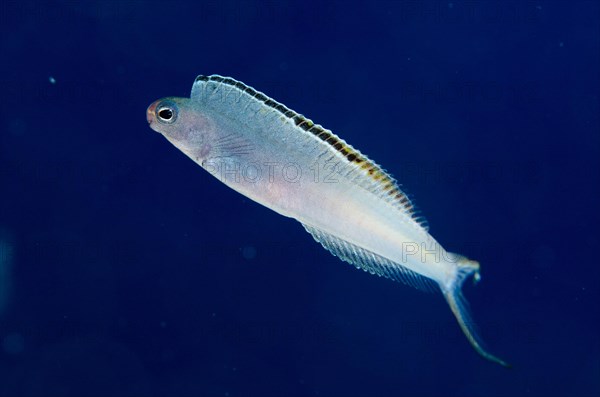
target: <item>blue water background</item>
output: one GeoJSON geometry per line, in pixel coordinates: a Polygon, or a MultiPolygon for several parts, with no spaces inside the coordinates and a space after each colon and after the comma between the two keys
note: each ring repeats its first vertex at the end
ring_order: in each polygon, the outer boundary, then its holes
{"type": "Polygon", "coordinates": [[[600,153],[599,90],[600,14],[598,1],[328,2],[40,2],[3,0],[0,5],[0,396],[596,396],[600,394],[599,187],[600,153]],[[432,234],[449,250],[477,259],[482,264],[482,282],[464,287],[482,334],[492,351],[513,364],[512,371],[485,361],[471,349],[440,294],[429,294],[358,271],[327,253],[294,221],[275,214],[223,186],[148,127],[144,111],[151,102],[163,96],[187,96],[196,75],[214,73],[234,77],[262,91],[331,130],[378,162],[398,178],[429,220],[432,234]]]}

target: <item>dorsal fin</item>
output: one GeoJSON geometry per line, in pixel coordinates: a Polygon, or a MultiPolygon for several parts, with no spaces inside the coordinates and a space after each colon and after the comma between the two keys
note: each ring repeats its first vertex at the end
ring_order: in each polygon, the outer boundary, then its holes
{"type": "Polygon", "coordinates": [[[394,178],[376,163],[329,130],[315,123],[311,120],[249,86],[232,78],[215,75],[207,76],[201,75],[196,78],[192,88],[191,97],[194,101],[214,97],[219,101],[227,101],[246,102],[246,106],[256,103],[275,112],[302,131],[307,133],[323,142],[341,158],[345,165],[338,171],[353,179],[360,186],[369,191],[406,215],[415,225],[428,231],[429,227],[425,219],[420,214],[410,198],[402,191],[394,178]]]}
{"type": "Polygon", "coordinates": [[[361,172],[362,178],[357,178],[356,181],[359,185],[368,190],[395,208],[404,213],[417,225],[426,231],[429,231],[429,224],[406,193],[401,190],[399,185],[393,176],[392,176],[375,162],[342,140],[338,138],[349,150],[362,160],[355,165],[361,172]]]}
{"type": "Polygon", "coordinates": [[[323,231],[317,228],[302,224],[308,233],[327,250],[342,260],[351,264],[358,268],[370,273],[403,283],[428,292],[437,290],[437,285],[434,281],[411,270],[396,262],[394,262],[383,257],[323,231]]]}

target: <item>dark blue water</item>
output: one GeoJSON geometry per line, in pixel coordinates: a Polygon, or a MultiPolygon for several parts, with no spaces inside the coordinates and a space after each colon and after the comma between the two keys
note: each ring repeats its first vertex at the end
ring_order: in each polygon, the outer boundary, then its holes
{"type": "Polygon", "coordinates": [[[599,90],[600,14],[598,2],[486,2],[468,1],[368,3],[220,2],[4,2],[0,3],[0,396],[591,396],[600,393],[599,233],[600,107],[599,90]],[[356,270],[327,253],[294,221],[280,216],[230,190],[183,155],[146,124],[145,107],[162,96],[188,96],[196,74],[232,75],[327,127],[383,165],[400,180],[428,218],[432,234],[448,249],[481,261],[482,283],[464,287],[483,337],[492,350],[515,366],[510,371],[480,358],[467,343],[440,294],[427,294],[356,270]]]}

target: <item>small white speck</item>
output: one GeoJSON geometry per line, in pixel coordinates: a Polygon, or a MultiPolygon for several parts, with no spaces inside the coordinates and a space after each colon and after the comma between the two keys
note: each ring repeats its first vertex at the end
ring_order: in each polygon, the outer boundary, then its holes
{"type": "Polygon", "coordinates": [[[55,84],[56,82],[55,78],[51,76],[49,77],[49,81],[51,84],[55,84]]]}

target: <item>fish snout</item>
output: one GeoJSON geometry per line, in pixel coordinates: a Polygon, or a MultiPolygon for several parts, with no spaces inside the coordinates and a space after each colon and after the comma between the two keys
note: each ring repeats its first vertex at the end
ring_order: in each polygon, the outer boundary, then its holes
{"type": "Polygon", "coordinates": [[[147,109],[147,120],[149,124],[152,124],[155,118],[155,113],[157,105],[159,101],[154,101],[147,109]]]}

